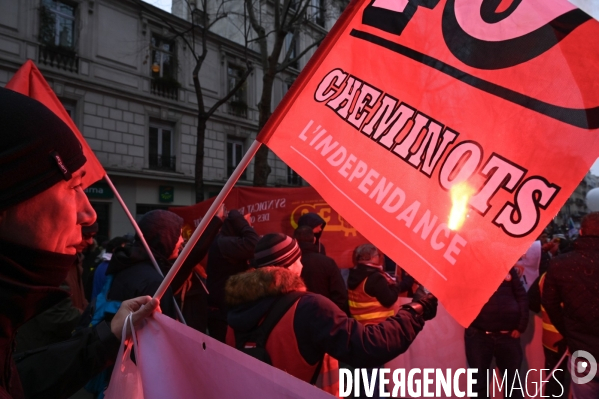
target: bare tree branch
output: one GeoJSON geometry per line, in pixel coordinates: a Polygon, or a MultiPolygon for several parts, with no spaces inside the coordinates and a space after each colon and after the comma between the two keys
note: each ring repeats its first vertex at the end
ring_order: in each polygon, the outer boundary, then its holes
{"type": "Polygon", "coordinates": [[[219,100],[206,112],[206,116],[209,117],[222,105],[228,101],[245,83],[250,74],[253,72],[253,65],[248,61],[246,65],[246,69],[240,80],[224,97],[219,100]]]}
{"type": "Polygon", "coordinates": [[[268,64],[268,51],[265,30],[259,23],[254,10],[253,5],[251,0],[246,0],[245,3],[251,25],[254,30],[261,39],[258,40],[259,46],[260,48],[261,60],[263,68],[267,68],[268,64]]]}
{"type": "Polygon", "coordinates": [[[279,64],[276,69],[277,73],[284,71],[287,68],[291,65],[295,63],[313,48],[319,45],[324,38],[324,35],[320,40],[316,41],[304,49],[295,57],[284,62],[279,64]]]}

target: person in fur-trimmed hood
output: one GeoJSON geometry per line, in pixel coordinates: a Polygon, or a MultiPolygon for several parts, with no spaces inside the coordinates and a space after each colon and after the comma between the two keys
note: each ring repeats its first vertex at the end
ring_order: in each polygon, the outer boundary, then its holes
{"type": "MultiPolygon", "coordinates": [[[[312,382],[331,393],[338,388],[338,381],[326,381],[321,377],[326,374],[338,377],[338,373],[330,373],[332,363],[326,363],[327,355],[349,364],[364,367],[379,365],[389,361],[407,350],[425,323],[436,315],[437,301],[433,295],[429,294],[401,308],[397,314],[378,324],[365,326],[350,318],[331,301],[322,295],[306,292],[292,305],[275,326],[267,339],[265,348],[271,359],[272,365],[307,382],[312,382]],[[320,370],[321,378],[315,378],[320,370]]],[[[233,276],[226,283],[226,299],[229,306],[227,344],[236,346],[235,336],[253,330],[259,325],[276,301],[288,294],[307,290],[300,276],[302,268],[300,248],[295,240],[283,234],[266,234],[256,245],[254,259],[256,269],[233,276]]]]}

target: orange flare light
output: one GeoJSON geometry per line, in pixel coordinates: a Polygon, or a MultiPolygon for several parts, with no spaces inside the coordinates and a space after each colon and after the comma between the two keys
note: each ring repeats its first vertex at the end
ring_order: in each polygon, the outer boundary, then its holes
{"type": "Polygon", "coordinates": [[[459,230],[462,226],[466,218],[468,210],[468,204],[470,197],[476,192],[466,181],[453,186],[450,191],[452,206],[449,217],[448,226],[450,230],[459,230]]]}

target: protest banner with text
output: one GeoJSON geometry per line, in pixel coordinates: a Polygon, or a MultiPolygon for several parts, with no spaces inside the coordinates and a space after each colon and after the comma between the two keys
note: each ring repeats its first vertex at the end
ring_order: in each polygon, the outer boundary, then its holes
{"type": "MultiPolygon", "coordinates": [[[[290,188],[235,187],[225,201],[226,209],[236,209],[243,214],[251,213],[252,224],[258,234],[262,235],[275,232],[279,232],[292,236],[298,225],[299,218],[304,214],[309,212],[317,214],[327,223],[320,240],[325,247],[327,256],[332,257],[340,268],[352,268],[352,252],[357,246],[367,242],[365,238],[327,203],[323,199],[313,187],[290,188]]],[[[184,219],[183,236],[188,239],[214,200],[210,199],[188,207],[174,207],[169,209],[184,219]]]]}
{"type": "Polygon", "coordinates": [[[351,3],[258,137],[317,190],[351,225],[409,272],[438,297],[451,315],[464,327],[471,322],[511,268],[562,206],[599,155],[599,81],[595,78],[599,65],[599,48],[588,38],[599,37],[599,23],[565,0],[488,1],[484,0],[423,0],[415,1],[359,0],[351,3]]]}

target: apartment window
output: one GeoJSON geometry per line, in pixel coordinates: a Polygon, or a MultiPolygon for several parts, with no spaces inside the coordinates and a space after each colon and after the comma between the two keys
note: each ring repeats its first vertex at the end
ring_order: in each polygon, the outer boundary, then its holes
{"type": "Polygon", "coordinates": [[[150,65],[152,80],[152,93],[164,97],[176,100],[178,97],[178,91],[180,84],[176,78],[177,61],[175,51],[175,41],[171,40],[152,34],[151,39],[151,61],[150,65]]]}
{"type": "Polygon", "coordinates": [[[42,4],[40,8],[40,32],[39,39],[42,44],[56,46],[73,49],[74,45],[75,19],[75,7],[65,2],[52,0],[42,0],[42,4]]]}
{"type": "Polygon", "coordinates": [[[72,120],[76,123],[75,118],[76,112],[75,114],[76,108],[76,102],[71,100],[67,100],[61,99],[61,102],[63,106],[72,120]]]}
{"type": "MultiPolygon", "coordinates": [[[[297,41],[294,34],[290,31],[285,37],[285,54],[289,56],[288,57],[289,60],[293,60],[297,55],[297,41]]],[[[296,61],[290,64],[290,66],[297,69],[298,68],[298,64],[297,59],[296,61]]]]}
{"type": "MultiPolygon", "coordinates": [[[[229,100],[228,105],[228,113],[240,117],[247,117],[247,80],[233,95],[229,100]]],[[[227,91],[232,90],[241,80],[245,72],[243,68],[238,66],[229,64],[227,67],[227,91]]]]}
{"type": "Polygon", "coordinates": [[[310,0],[311,2],[312,15],[314,23],[322,27],[326,26],[325,25],[325,17],[324,19],[325,11],[325,1],[323,0],[310,0]]]}
{"type": "Polygon", "coordinates": [[[39,37],[40,44],[39,53],[39,63],[62,69],[71,72],[78,73],[78,59],[75,49],[75,6],[65,2],[52,0],[43,0],[39,9],[40,22],[39,37]]]}
{"type": "MultiPolygon", "coordinates": [[[[244,141],[238,139],[228,138],[227,143],[227,175],[231,176],[236,167],[240,163],[245,151],[244,150],[245,145],[244,141]]],[[[245,170],[241,176],[241,180],[246,178],[246,173],[245,170]]]]}
{"type": "Polygon", "coordinates": [[[302,179],[299,174],[298,174],[292,169],[288,166],[287,167],[287,182],[289,185],[298,186],[302,186],[302,179]]]}
{"type": "Polygon", "coordinates": [[[172,126],[151,123],[149,130],[149,166],[151,169],[168,171],[176,171],[176,158],[174,154],[173,139],[173,130],[172,126]]]}

